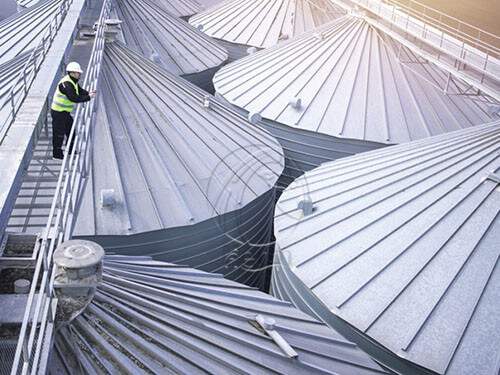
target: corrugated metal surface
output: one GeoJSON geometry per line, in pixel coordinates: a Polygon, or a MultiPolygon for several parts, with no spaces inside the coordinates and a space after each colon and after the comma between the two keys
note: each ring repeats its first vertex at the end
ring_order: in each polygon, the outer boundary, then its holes
{"type": "Polygon", "coordinates": [[[423,372],[422,367],[440,374],[499,374],[500,336],[500,269],[498,263],[500,252],[500,120],[489,124],[384,149],[326,164],[306,174],[284,192],[279,201],[275,221],[275,233],[277,241],[276,260],[282,266],[274,268],[272,293],[291,300],[303,309],[319,316],[369,352],[402,373],[423,372]],[[313,214],[304,216],[296,204],[307,197],[313,201],[313,214]]]}
{"type": "MultiPolygon", "coordinates": [[[[10,93],[16,80],[17,80],[33,50],[29,50],[12,59],[0,64],[0,119],[5,119],[12,110],[10,93]]],[[[23,81],[22,79],[17,82],[16,89],[13,91],[20,96],[24,95],[23,88],[23,81]]]]}
{"type": "Polygon", "coordinates": [[[267,48],[294,37],[341,16],[346,13],[344,9],[327,0],[234,0],[220,3],[190,18],[189,22],[196,27],[201,27],[206,34],[233,45],[235,50],[241,49],[241,53],[234,52],[230,55],[234,58],[241,57],[249,46],[260,48],[267,48]]]}
{"type": "Polygon", "coordinates": [[[227,58],[227,51],[201,32],[182,20],[171,15],[153,1],[149,0],[117,0],[117,17],[123,21],[121,26],[125,43],[130,47],[140,52],[145,56],[151,59],[172,73],[179,75],[203,72],[221,65],[227,58]]]}
{"type": "Polygon", "coordinates": [[[210,274],[141,257],[134,258],[108,257],[104,263],[104,279],[89,307],[69,325],[59,330],[56,336],[49,375],[73,374],[79,371],[85,374],[140,374],[145,373],[168,374],[266,374],[368,374],[385,373],[378,365],[356,347],[324,324],[295,309],[288,303],[280,301],[264,293],[224,279],[220,275],[210,274]],[[298,359],[289,359],[268,335],[258,328],[254,319],[258,314],[276,321],[275,329],[298,354],[298,359]]]}
{"type": "Polygon", "coordinates": [[[0,65],[27,51],[37,46],[57,11],[63,0],[46,0],[41,2],[0,22],[0,49],[2,53],[0,56],[0,65]]]}
{"type": "Polygon", "coordinates": [[[40,0],[16,0],[16,2],[18,6],[18,8],[28,8],[40,2],[40,0]]]}
{"type": "Polygon", "coordinates": [[[399,44],[367,23],[363,18],[346,16],[300,38],[293,42],[258,53],[223,68],[214,76],[214,84],[218,93],[232,104],[250,112],[258,112],[264,118],[300,129],[345,138],[392,144],[405,142],[484,123],[493,120],[489,114],[488,97],[479,95],[459,95],[469,89],[467,85],[456,79],[451,80],[447,95],[435,85],[446,87],[447,73],[431,63],[427,63],[404,47],[399,52],[399,44]],[[294,107],[290,101],[299,97],[302,105],[294,107]]]}
{"type": "Polygon", "coordinates": [[[193,0],[156,0],[155,2],[157,5],[176,17],[185,17],[193,15],[201,11],[204,8],[197,1],[193,0]]]}
{"type": "Polygon", "coordinates": [[[92,237],[109,251],[118,251],[128,254],[153,254],[158,258],[222,273],[254,285],[260,285],[261,275],[251,271],[265,265],[273,213],[274,185],[283,169],[283,154],[278,142],[268,133],[249,123],[182,79],[168,73],[126,47],[117,42],[107,47],[104,58],[102,93],[94,142],[93,173],[88,182],[83,203],[79,213],[74,235],[92,237]],[[105,189],[115,189],[115,208],[101,208],[101,191],[105,189]],[[250,269],[236,267],[243,262],[250,269]],[[208,109],[204,105],[206,100],[210,101],[208,109]]]}

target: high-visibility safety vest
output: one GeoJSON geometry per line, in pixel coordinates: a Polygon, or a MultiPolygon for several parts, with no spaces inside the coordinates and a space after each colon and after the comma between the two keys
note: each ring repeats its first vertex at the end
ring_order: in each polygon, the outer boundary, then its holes
{"type": "Polygon", "coordinates": [[[75,88],[77,95],[79,95],[78,88],[78,84],[71,79],[69,75],[65,75],[58,84],[56,90],[54,94],[51,108],[56,111],[60,112],[65,111],[71,113],[74,107],[75,103],[69,100],[66,95],[63,94],[59,89],[59,84],[66,82],[70,82],[75,88]]]}

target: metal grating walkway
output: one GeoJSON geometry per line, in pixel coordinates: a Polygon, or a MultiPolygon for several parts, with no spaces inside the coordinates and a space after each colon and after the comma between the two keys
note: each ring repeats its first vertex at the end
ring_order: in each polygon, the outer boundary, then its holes
{"type": "Polygon", "coordinates": [[[41,129],[36,147],[32,158],[25,173],[24,178],[7,227],[7,232],[16,232],[30,234],[38,234],[45,228],[49,214],[57,182],[59,172],[61,165],[61,160],[52,160],[52,133],[51,118],[49,114],[45,126],[41,129]]]}

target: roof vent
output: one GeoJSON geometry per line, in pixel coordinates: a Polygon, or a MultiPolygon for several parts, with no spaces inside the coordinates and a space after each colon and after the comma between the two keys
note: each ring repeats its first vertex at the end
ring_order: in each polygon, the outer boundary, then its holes
{"type": "Polygon", "coordinates": [[[300,201],[298,203],[298,209],[303,211],[303,214],[306,216],[312,213],[313,211],[313,203],[311,198],[309,197],[305,197],[300,201]]]}
{"type": "Polygon", "coordinates": [[[102,189],[101,192],[100,203],[101,201],[101,208],[113,208],[115,205],[115,193],[114,189],[102,189]]]}
{"type": "Polygon", "coordinates": [[[56,318],[60,324],[71,321],[83,311],[92,300],[97,286],[100,285],[102,278],[102,260],[104,256],[104,250],[100,245],[86,240],[70,240],[60,245],[55,251],[53,258],[56,268],[56,275],[54,283],[54,287],[58,300],[58,308],[56,318]]]}
{"type": "Polygon", "coordinates": [[[261,315],[256,315],[254,319],[260,326],[265,332],[265,333],[269,335],[282,351],[290,358],[298,358],[298,354],[279,333],[275,329],[275,325],[276,323],[274,319],[270,318],[266,318],[261,315]]]}
{"type": "Polygon", "coordinates": [[[200,31],[203,31],[204,27],[203,24],[199,24],[195,27],[200,31]]]}
{"type": "Polygon", "coordinates": [[[104,22],[106,26],[105,29],[104,34],[107,42],[111,42],[115,41],[117,36],[120,31],[120,26],[119,26],[122,22],[121,20],[117,19],[108,19],[104,21],[104,22]]]}
{"type": "Polygon", "coordinates": [[[287,40],[289,37],[289,35],[285,33],[283,34],[281,34],[279,38],[281,40],[287,40]]]}
{"type": "Polygon", "coordinates": [[[246,48],[248,49],[246,50],[249,55],[251,55],[257,52],[257,48],[255,47],[248,47],[250,48],[246,48]]]}
{"type": "Polygon", "coordinates": [[[314,38],[318,40],[322,40],[324,37],[325,36],[321,33],[317,32],[313,34],[314,38]]]}
{"type": "Polygon", "coordinates": [[[211,105],[211,97],[209,95],[205,95],[204,97],[204,101],[203,105],[205,109],[206,108],[209,109],[211,105]]]}
{"type": "Polygon", "coordinates": [[[301,98],[297,97],[293,97],[289,102],[292,107],[298,109],[300,109],[302,104],[301,98]]]}

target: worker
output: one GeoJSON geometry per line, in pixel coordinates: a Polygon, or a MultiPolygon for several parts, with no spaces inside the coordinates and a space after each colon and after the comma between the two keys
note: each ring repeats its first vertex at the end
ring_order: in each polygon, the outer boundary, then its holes
{"type": "MultiPolygon", "coordinates": [[[[73,118],[71,114],[75,104],[89,101],[95,96],[96,90],[88,92],[79,86],[78,82],[83,72],[80,66],[77,62],[70,62],[66,68],[67,75],[64,76],[58,84],[55,92],[53,98],[51,109],[53,136],[53,159],[63,159],[63,154],[62,147],[65,135],[68,142],[73,123],[73,118]]],[[[69,146],[68,152],[72,153],[73,141],[69,146]]]]}

